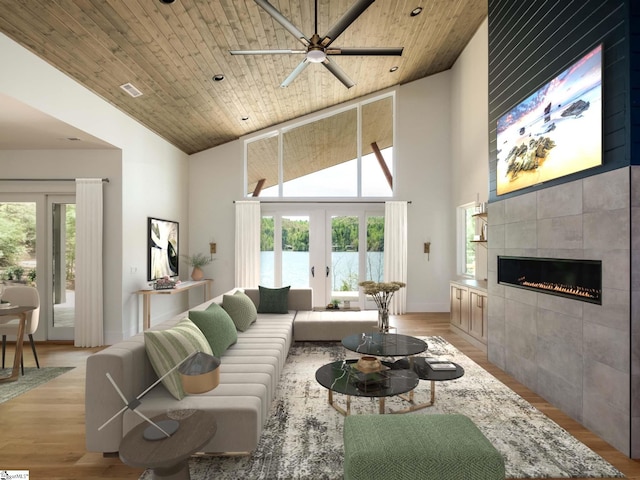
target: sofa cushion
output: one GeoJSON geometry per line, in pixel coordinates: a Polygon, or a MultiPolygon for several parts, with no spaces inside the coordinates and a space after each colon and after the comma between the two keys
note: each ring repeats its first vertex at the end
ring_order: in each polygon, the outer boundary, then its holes
{"type": "MultiPolygon", "coordinates": [[[[212,354],[211,347],[201,330],[188,318],[185,318],[173,327],[163,330],[148,330],[144,332],[144,337],[146,352],[156,374],[161,377],[192,353],[200,351],[205,353],[212,354]]],[[[177,368],[162,380],[163,385],[176,399],[181,400],[185,395],[177,368]]]]}
{"type": "Polygon", "coordinates": [[[257,310],[258,313],[288,313],[288,298],[290,286],[275,289],[259,286],[259,302],[257,310]]]}
{"type": "Polygon", "coordinates": [[[229,315],[221,306],[216,303],[212,303],[206,310],[193,310],[189,312],[189,319],[194,322],[202,332],[210,345],[214,355],[219,358],[226,351],[228,347],[236,343],[238,337],[236,327],[233,321],[229,315]]]}
{"type": "Polygon", "coordinates": [[[246,331],[252,323],[256,321],[257,317],[257,311],[255,306],[251,299],[245,294],[239,290],[232,295],[224,294],[222,306],[225,309],[232,319],[238,331],[246,331]]]}

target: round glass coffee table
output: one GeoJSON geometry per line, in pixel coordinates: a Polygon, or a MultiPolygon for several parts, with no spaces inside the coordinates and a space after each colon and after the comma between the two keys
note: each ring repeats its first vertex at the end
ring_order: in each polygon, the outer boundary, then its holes
{"type": "Polygon", "coordinates": [[[427,380],[431,382],[430,393],[430,401],[419,404],[414,403],[413,390],[410,394],[408,398],[402,398],[412,403],[409,407],[403,410],[395,411],[392,413],[404,413],[414,411],[431,406],[435,403],[436,382],[454,380],[463,376],[465,372],[462,366],[453,362],[423,357],[413,357],[409,358],[403,358],[392,364],[392,368],[402,370],[409,369],[415,372],[421,380],[427,380]]]}
{"type": "Polygon", "coordinates": [[[414,389],[419,384],[419,378],[417,373],[409,369],[393,369],[393,364],[388,362],[382,362],[383,367],[381,371],[365,373],[356,368],[357,358],[348,360],[339,360],[322,366],[316,372],[316,380],[324,387],[328,389],[328,403],[339,412],[344,415],[349,415],[351,406],[351,396],[379,398],[379,413],[385,413],[385,398],[408,392],[414,389]],[[333,397],[334,392],[346,395],[346,409],[336,404],[333,397]]]}
{"type": "Polygon", "coordinates": [[[342,345],[349,350],[366,355],[371,355],[385,357],[406,357],[418,354],[424,352],[428,348],[427,343],[418,338],[406,335],[391,333],[370,332],[350,335],[342,339],[342,345]]]}

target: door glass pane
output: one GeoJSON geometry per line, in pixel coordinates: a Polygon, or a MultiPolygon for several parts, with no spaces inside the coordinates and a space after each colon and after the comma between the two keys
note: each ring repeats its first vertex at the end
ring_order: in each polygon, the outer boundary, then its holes
{"type": "Polygon", "coordinates": [[[353,108],[347,111],[295,128],[283,134],[283,197],[330,197],[357,196],[357,110],[353,108]]]}
{"type": "Polygon", "coordinates": [[[273,288],[275,285],[275,271],[274,230],[274,216],[263,216],[261,222],[261,234],[260,249],[261,253],[260,262],[260,285],[273,288]]]}
{"type": "Polygon", "coordinates": [[[359,216],[331,216],[331,236],[332,240],[331,259],[331,272],[332,298],[357,300],[358,292],[359,266],[359,216]]]}
{"type": "Polygon", "coordinates": [[[76,237],[75,218],[76,208],[75,204],[52,203],[52,287],[53,313],[52,324],[54,328],[65,327],[73,327],[75,319],[75,257],[76,237]]]}
{"type": "Polygon", "coordinates": [[[27,284],[35,286],[36,276],[36,202],[7,202],[0,204],[0,280],[7,284],[27,284]]]}
{"type": "Polygon", "coordinates": [[[380,100],[362,105],[362,197],[370,196],[379,197],[391,196],[393,192],[392,188],[393,180],[392,176],[393,168],[393,97],[387,97],[380,100]]]}
{"type": "Polygon", "coordinates": [[[309,225],[310,221],[308,216],[282,216],[282,286],[286,286],[290,285],[293,288],[304,288],[309,287],[309,225]]]}
{"type": "Polygon", "coordinates": [[[366,279],[371,281],[382,282],[384,277],[384,216],[367,216],[367,244],[366,267],[366,279]]]}

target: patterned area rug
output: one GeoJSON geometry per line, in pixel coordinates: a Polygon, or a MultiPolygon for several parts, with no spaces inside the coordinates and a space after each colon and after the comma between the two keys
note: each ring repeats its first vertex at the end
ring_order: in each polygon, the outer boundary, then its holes
{"type": "MultiPolygon", "coordinates": [[[[44,367],[40,368],[32,367],[25,367],[25,375],[20,374],[17,381],[0,383],[0,403],[3,403],[45,383],[74,368],[75,367],[44,367]]],[[[5,376],[10,375],[12,369],[0,369],[0,375],[5,376]]]]}
{"type": "MultiPolygon", "coordinates": [[[[344,417],[327,404],[327,390],[315,382],[315,371],[324,364],[335,360],[358,357],[338,344],[305,342],[296,344],[291,348],[269,419],[257,449],[249,456],[235,457],[201,456],[190,459],[191,478],[195,480],[215,479],[222,480],[249,479],[253,480],[290,479],[342,479],[343,448],[342,431],[344,417]]],[[[429,355],[453,361],[464,367],[465,375],[457,380],[437,383],[435,406],[404,415],[421,415],[439,413],[461,413],[471,418],[484,434],[504,456],[507,478],[582,478],[624,477],[619,471],[540,412],[466,356],[440,337],[426,337],[429,355]]],[[[377,401],[353,397],[351,408],[353,413],[377,413],[377,401]]],[[[416,391],[416,402],[428,401],[430,382],[421,381],[416,391]]],[[[408,404],[396,397],[387,399],[387,406],[393,409],[405,408],[408,404]]],[[[140,479],[149,480],[151,476],[148,470],[140,479]]],[[[345,397],[334,395],[338,402],[345,397]]]]}

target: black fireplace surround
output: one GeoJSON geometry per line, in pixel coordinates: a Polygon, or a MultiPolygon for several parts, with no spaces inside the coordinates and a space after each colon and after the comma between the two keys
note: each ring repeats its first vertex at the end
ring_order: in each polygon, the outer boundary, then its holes
{"type": "Polygon", "coordinates": [[[564,297],[591,303],[602,304],[602,262],[598,260],[583,260],[548,258],[498,256],[498,283],[511,286],[564,297]]]}

